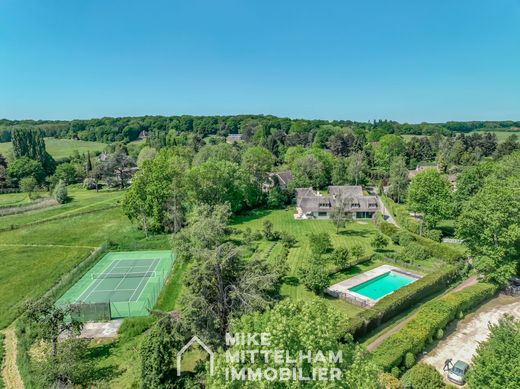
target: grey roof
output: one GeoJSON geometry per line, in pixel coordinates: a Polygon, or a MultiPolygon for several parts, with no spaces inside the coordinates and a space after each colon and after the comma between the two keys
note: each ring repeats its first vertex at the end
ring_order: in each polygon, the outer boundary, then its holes
{"type": "Polygon", "coordinates": [[[274,175],[278,177],[280,184],[285,185],[286,185],[293,179],[292,172],[290,171],[285,171],[283,172],[279,172],[271,173],[274,175]]]}
{"type": "Polygon", "coordinates": [[[345,199],[345,211],[356,212],[376,212],[379,208],[376,196],[364,196],[361,186],[329,186],[329,195],[325,196],[320,195],[311,188],[296,188],[297,203],[297,207],[301,208],[303,213],[325,211],[331,211],[342,204],[342,199],[345,199]]]}

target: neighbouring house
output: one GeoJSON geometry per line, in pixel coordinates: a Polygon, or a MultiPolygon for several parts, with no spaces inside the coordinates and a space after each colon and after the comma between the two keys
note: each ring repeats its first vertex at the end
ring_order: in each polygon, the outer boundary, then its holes
{"type": "Polygon", "coordinates": [[[101,152],[98,157],[99,161],[104,162],[105,162],[109,159],[108,155],[104,152],[101,152]]]}
{"type": "Polygon", "coordinates": [[[289,171],[282,172],[274,172],[268,173],[266,181],[262,185],[262,192],[268,192],[272,189],[276,187],[286,190],[290,181],[293,179],[292,173],[289,171]]]}
{"type": "Polygon", "coordinates": [[[138,138],[138,139],[142,140],[146,140],[147,139],[149,135],[148,131],[144,130],[143,130],[139,133],[138,138]]]}
{"type": "Polygon", "coordinates": [[[436,169],[438,172],[438,167],[434,165],[417,165],[416,169],[414,170],[410,170],[408,174],[408,178],[411,180],[418,174],[425,171],[429,169],[436,169]]]}
{"type": "Polygon", "coordinates": [[[379,209],[379,203],[376,196],[364,194],[361,186],[328,186],[328,195],[322,195],[319,191],[315,191],[311,188],[300,188],[296,189],[296,195],[297,201],[295,219],[326,219],[330,218],[330,214],[339,207],[343,207],[343,212],[351,214],[352,218],[356,219],[371,218],[379,209]]]}
{"type": "Polygon", "coordinates": [[[230,144],[242,141],[242,134],[229,134],[226,139],[226,142],[230,144]]]}

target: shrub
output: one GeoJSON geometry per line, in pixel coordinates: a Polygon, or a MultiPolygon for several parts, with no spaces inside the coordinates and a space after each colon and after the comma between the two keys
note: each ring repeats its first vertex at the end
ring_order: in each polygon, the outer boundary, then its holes
{"type": "Polygon", "coordinates": [[[391,369],[391,373],[390,374],[394,377],[398,378],[401,374],[401,371],[399,367],[396,366],[391,369]]]}
{"type": "Polygon", "coordinates": [[[330,236],[328,233],[324,232],[318,233],[312,233],[308,235],[309,241],[309,245],[314,256],[318,257],[324,254],[331,252],[333,248],[330,236]]]}
{"type": "Polygon", "coordinates": [[[88,177],[83,180],[83,187],[88,190],[91,190],[96,189],[96,180],[88,177]]]}
{"type": "Polygon", "coordinates": [[[417,303],[426,297],[430,295],[446,288],[457,277],[457,268],[449,265],[440,270],[432,273],[431,273],[416,281],[397,290],[393,293],[379,300],[373,307],[362,312],[358,315],[352,318],[346,331],[351,334],[356,338],[360,337],[384,323],[411,306],[417,303]]]}
{"type": "Polygon", "coordinates": [[[363,247],[361,245],[357,244],[351,248],[351,254],[355,260],[358,260],[364,255],[365,251],[363,247]]]}
{"type": "Polygon", "coordinates": [[[440,328],[439,328],[436,333],[435,337],[437,338],[435,339],[441,340],[444,335],[444,330],[440,328]]]}
{"type": "Polygon", "coordinates": [[[437,370],[432,366],[421,362],[405,373],[401,379],[401,382],[405,388],[444,389],[445,385],[443,381],[443,378],[437,370]]]}
{"type": "Polygon", "coordinates": [[[349,266],[349,255],[350,257],[349,249],[346,247],[339,247],[334,249],[333,253],[331,255],[332,262],[340,268],[349,266]]]}
{"type": "Polygon", "coordinates": [[[401,389],[402,387],[401,383],[398,378],[388,373],[381,373],[379,376],[379,382],[382,387],[386,389],[401,389]]]}
{"type": "Polygon", "coordinates": [[[412,242],[405,246],[401,253],[398,254],[397,259],[408,263],[412,263],[416,261],[423,261],[427,260],[431,258],[431,254],[428,249],[417,243],[412,242]]]}
{"type": "Polygon", "coordinates": [[[424,236],[436,242],[440,242],[442,239],[442,231],[437,229],[429,229],[431,230],[427,230],[424,234],[424,236]]]}
{"type": "Polygon", "coordinates": [[[415,363],[415,357],[413,353],[409,352],[407,353],[406,354],[404,360],[404,366],[406,369],[410,369],[415,363]]]}
{"type": "Polygon", "coordinates": [[[376,250],[380,250],[388,246],[389,242],[387,237],[380,233],[377,233],[372,239],[370,243],[372,247],[376,250]]]}
{"type": "Polygon", "coordinates": [[[422,352],[426,346],[433,338],[439,329],[443,329],[449,322],[456,318],[457,313],[461,310],[465,310],[473,308],[485,300],[491,297],[496,291],[496,286],[489,284],[482,283],[470,286],[458,292],[453,293],[432,301],[425,303],[418,311],[415,317],[411,320],[400,330],[383,341],[373,354],[375,363],[381,367],[384,371],[389,371],[394,367],[402,365],[405,355],[409,352],[415,354],[422,352]]]}
{"type": "Polygon", "coordinates": [[[265,220],[263,223],[263,235],[266,240],[270,241],[274,241],[278,239],[278,235],[277,234],[273,229],[273,224],[269,220],[265,220]]]}
{"type": "Polygon", "coordinates": [[[143,333],[150,328],[151,328],[157,319],[156,317],[152,316],[145,317],[137,317],[125,318],[118,330],[118,334],[120,339],[129,339],[139,335],[143,333]]]}
{"type": "Polygon", "coordinates": [[[319,295],[323,294],[324,290],[329,284],[329,275],[325,270],[324,266],[314,261],[306,267],[299,268],[298,272],[298,276],[307,289],[310,290],[319,295]]]}
{"type": "Polygon", "coordinates": [[[406,231],[400,231],[398,234],[398,244],[401,246],[405,246],[411,243],[416,241],[414,235],[406,231]]]}
{"type": "Polygon", "coordinates": [[[283,231],[278,234],[281,241],[285,248],[291,248],[295,245],[296,241],[296,238],[291,234],[287,232],[283,231]]]}
{"type": "Polygon", "coordinates": [[[55,198],[58,203],[62,204],[68,201],[68,194],[67,189],[65,184],[61,179],[54,189],[53,193],[53,197],[55,198]]]}

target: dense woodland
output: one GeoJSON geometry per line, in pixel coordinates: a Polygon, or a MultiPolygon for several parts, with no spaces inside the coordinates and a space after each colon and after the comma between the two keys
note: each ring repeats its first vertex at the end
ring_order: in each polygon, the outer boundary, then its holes
{"type": "Polygon", "coordinates": [[[397,134],[432,135],[436,133],[447,134],[454,132],[489,131],[512,131],[520,129],[520,121],[485,121],[434,123],[408,124],[385,120],[376,120],[365,123],[342,120],[329,121],[281,118],[265,115],[206,116],[158,116],[107,118],[84,120],[60,121],[9,120],[5,119],[0,119],[0,142],[10,141],[12,130],[18,128],[42,129],[46,136],[66,138],[75,138],[92,141],[99,141],[108,143],[117,141],[126,142],[136,140],[141,131],[158,132],[170,140],[180,132],[190,132],[204,137],[210,135],[226,136],[230,133],[241,133],[247,138],[254,136],[257,131],[267,131],[274,132],[278,130],[286,134],[289,138],[289,145],[300,144],[299,137],[304,133],[308,134],[327,124],[337,127],[348,127],[354,130],[372,131],[369,141],[375,141],[385,134],[397,134]]]}

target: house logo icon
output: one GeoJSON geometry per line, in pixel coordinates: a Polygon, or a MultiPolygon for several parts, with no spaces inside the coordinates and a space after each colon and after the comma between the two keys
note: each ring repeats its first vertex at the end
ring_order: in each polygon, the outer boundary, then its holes
{"type": "Polygon", "coordinates": [[[177,354],[177,358],[176,362],[177,366],[177,375],[180,376],[181,374],[182,356],[195,342],[201,347],[207,352],[209,356],[210,366],[210,375],[213,375],[214,367],[214,356],[212,350],[203,342],[196,336],[193,336],[187,344],[183,346],[181,350],[177,354]]]}

